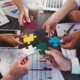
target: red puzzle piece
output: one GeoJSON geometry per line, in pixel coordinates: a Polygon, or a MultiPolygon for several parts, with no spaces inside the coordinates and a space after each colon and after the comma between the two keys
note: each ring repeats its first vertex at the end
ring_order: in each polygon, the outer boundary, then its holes
{"type": "Polygon", "coordinates": [[[32,22],[32,19],[30,23],[26,23],[24,24],[24,28],[35,29],[36,29],[37,24],[33,21],[32,22]]]}

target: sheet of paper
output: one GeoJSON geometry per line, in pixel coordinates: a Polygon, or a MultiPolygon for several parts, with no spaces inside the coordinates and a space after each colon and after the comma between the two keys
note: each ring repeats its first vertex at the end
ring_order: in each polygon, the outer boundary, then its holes
{"type": "Polygon", "coordinates": [[[0,7],[0,26],[1,26],[10,22],[9,20],[6,16],[2,9],[0,7]]]}
{"type": "MultiPolygon", "coordinates": [[[[59,36],[63,36],[65,32],[66,31],[74,24],[76,25],[71,29],[70,33],[74,32],[75,29],[80,29],[80,23],[64,23],[62,24],[58,24],[56,27],[57,35],[59,36]]],[[[75,49],[73,50],[65,49],[61,48],[62,53],[66,58],[70,59],[76,57],[76,50],[75,49]]]]}
{"type": "Polygon", "coordinates": [[[5,49],[0,49],[0,61],[1,59],[0,64],[0,71],[3,76],[8,72],[10,66],[16,59],[17,58],[22,54],[22,51],[19,49],[9,49],[11,50],[5,49]]]}
{"type": "MultiPolygon", "coordinates": [[[[40,58],[39,51],[38,49],[35,49],[35,54],[29,56],[29,57],[31,60],[31,65],[29,73],[18,80],[64,80],[64,79],[60,71],[57,69],[51,66],[48,66],[46,63],[45,59],[41,60],[38,58],[40,58]]],[[[7,57],[4,55],[5,57],[6,58],[1,58],[0,56],[1,60],[0,67],[0,71],[4,77],[5,73],[6,74],[9,69],[10,65],[14,62],[16,58],[22,54],[22,51],[19,49],[13,50],[15,49],[10,50],[12,49],[8,50],[2,50],[1,48],[0,53],[1,54],[6,54],[4,53],[7,52],[5,53],[9,55],[7,57]]]]}
{"type": "Polygon", "coordinates": [[[6,15],[16,18],[20,17],[19,16],[19,11],[17,7],[15,5],[14,7],[9,9],[5,10],[6,15]]]}
{"type": "Polygon", "coordinates": [[[14,4],[12,1],[12,0],[0,0],[0,7],[4,10],[6,10],[15,5],[14,4]]]}

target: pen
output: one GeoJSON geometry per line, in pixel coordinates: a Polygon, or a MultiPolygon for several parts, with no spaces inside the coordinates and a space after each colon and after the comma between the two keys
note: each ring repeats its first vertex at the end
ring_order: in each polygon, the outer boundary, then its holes
{"type": "MultiPolygon", "coordinates": [[[[74,24],[68,29],[67,33],[69,33],[71,29],[76,25],[74,24]]],[[[62,36],[65,37],[65,34],[62,36]]]]}

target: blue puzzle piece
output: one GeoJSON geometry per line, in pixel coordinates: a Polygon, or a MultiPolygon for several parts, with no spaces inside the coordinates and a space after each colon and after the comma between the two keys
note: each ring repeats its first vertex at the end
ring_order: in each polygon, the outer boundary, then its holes
{"type": "Polygon", "coordinates": [[[56,36],[52,37],[50,37],[50,40],[48,42],[51,44],[55,47],[56,47],[61,43],[59,38],[56,36]]]}

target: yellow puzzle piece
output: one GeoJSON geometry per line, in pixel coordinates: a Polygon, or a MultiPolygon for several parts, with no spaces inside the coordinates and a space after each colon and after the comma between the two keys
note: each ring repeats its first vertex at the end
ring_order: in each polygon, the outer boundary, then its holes
{"type": "Polygon", "coordinates": [[[37,36],[34,36],[34,34],[29,34],[29,37],[28,35],[24,35],[23,41],[25,42],[23,43],[27,43],[30,44],[32,40],[33,42],[34,40],[37,36]]]}

